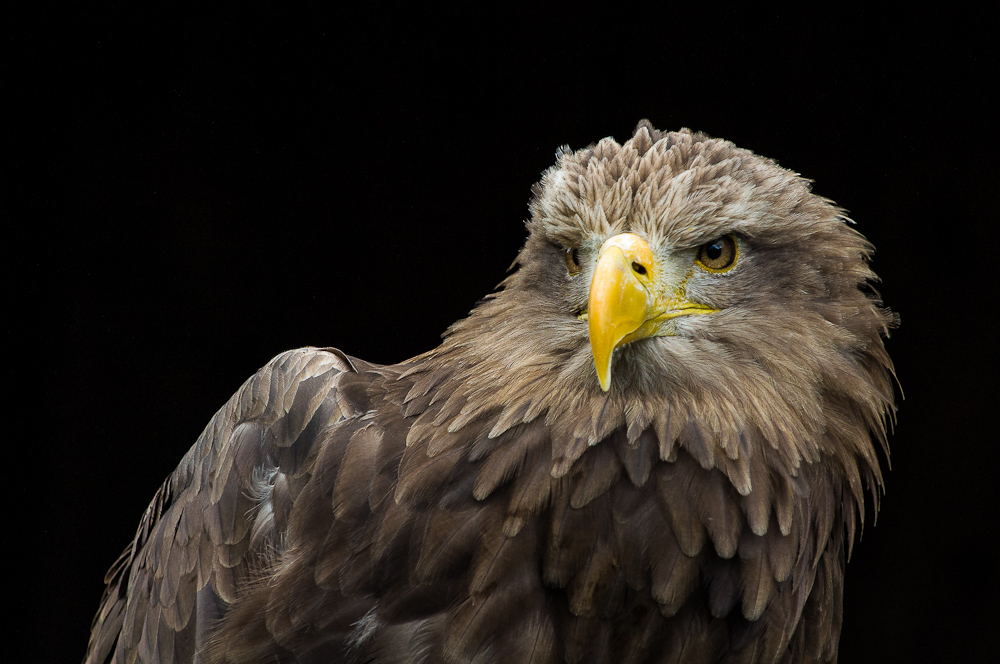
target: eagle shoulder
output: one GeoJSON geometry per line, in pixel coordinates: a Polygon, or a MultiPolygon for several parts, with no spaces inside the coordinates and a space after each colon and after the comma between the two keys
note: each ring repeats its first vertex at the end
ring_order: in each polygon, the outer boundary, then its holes
{"type": "Polygon", "coordinates": [[[235,599],[241,586],[266,559],[287,526],[288,510],[310,473],[309,462],[324,429],[342,419],[358,415],[350,400],[336,389],[344,376],[357,373],[357,362],[336,349],[301,348],[279,354],[245,382],[233,397],[217,412],[171,475],[166,478],[144,513],[134,538],[105,576],[106,590],[94,622],[85,662],[188,661],[208,643],[209,628],[235,599]]]}

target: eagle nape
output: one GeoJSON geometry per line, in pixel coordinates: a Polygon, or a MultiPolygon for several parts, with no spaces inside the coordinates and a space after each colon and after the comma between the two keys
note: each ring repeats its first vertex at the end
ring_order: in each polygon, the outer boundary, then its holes
{"type": "Polygon", "coordinates": [[[579,151],[562,150],[534,190],[526,242],[502,288],[449,328],[440,346],[395,365],[375,365],[332,348],[304,348],[281,353],[247,381],[217,414],[155,495],[130,546],[108,573],[106,590],[93,626],[85,662],[525,662],[800,662],[837,660],[846,561],[865,513],[865,488],[878,500],[882,482],[877,450],[887,454],[885,419],[894,413],[892,366],[882,338],[897,319],[869,288],[871,244],[845,223],[844,211],[811,192],[808,181],[745,149],[689,130],[662,133],[643,120],[624,144],[607,138],[579,151]]]}

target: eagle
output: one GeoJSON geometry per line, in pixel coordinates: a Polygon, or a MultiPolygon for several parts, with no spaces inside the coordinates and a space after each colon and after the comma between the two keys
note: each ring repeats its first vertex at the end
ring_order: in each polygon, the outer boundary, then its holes
{"type": "Polygon", "coordinates": [[[882,305],[869,264],[873,248],[835,203],[811,193],[811,182],[748,150],[688,129],[663,133],[644,120],[622,145],[609,137],[576,152],[564,146],[532,192],[527,239],[506,278],[428,352],[391,366],[366,362],[334,348],[304,348],[281,353],[248,380],[214,417],[149,503],[134,539],[108,573],[85,662],[595,663],[836,661],[841,630],[845,565],[865,516],[867,495],[877,509],[883,481],[878,456],[888,454],[886,425],[894,416],[893,366],[882,341],[898,317],[882,305]]]}

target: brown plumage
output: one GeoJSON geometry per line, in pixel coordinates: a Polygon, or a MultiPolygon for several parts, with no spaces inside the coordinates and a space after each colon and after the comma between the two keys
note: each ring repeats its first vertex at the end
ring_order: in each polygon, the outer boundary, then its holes
{"type": "Polygon", "coordinates": [[[577,153],[564,149],[534,191],[528,241],[517,259],[519,268],[448,333],[440,347],[395,366],[375,366],[331,349],[301,349],[281,354],[251,378],[219,412],[155,496],[131,545],[107,575],[107,591],[93,628],[87,662],[787,662],[835,660],[840,632],[844,566],[864,511],[864,487],[877,498],[881,478],[873,439],[885,447],[884,419],[893,409],[891,365],[881,339],[895,319],[871,293],[868,245],[833,204],[810,193],[808,183],[768,160],[697,132],[660,133],[644,121],[623,146],[608,138],[577,153]],[[606,273],[625,295],[606,306],[600,298],[606,273]],[[617,332],[638,306],[645,314],[617,332]]]}

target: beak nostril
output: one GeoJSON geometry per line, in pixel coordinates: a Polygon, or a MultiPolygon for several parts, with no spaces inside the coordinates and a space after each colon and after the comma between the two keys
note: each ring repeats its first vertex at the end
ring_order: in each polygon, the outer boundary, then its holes
{"type": "Polygon", "coordinates": [[[644,275],[648,272],[645,267],[639,263],[635,262],[632,262],[632,267],[633,271],[640,275],[644,275]]]}

